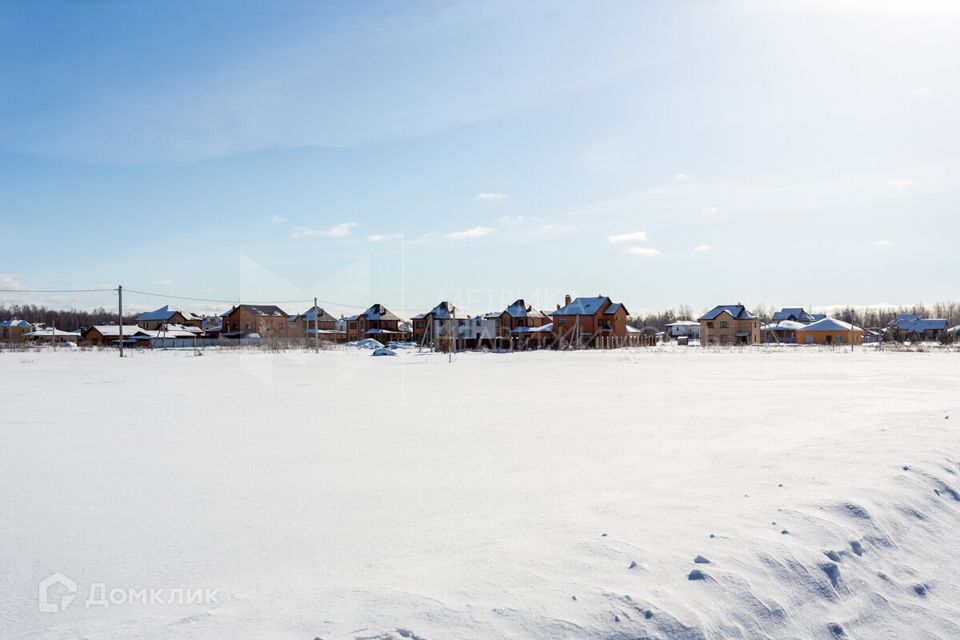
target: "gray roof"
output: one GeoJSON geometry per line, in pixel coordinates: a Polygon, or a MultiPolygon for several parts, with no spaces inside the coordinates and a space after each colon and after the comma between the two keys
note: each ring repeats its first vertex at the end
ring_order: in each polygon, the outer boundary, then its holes
{"type": "Polygon", "coordinates": [[[0,327],[24,327],[24,328],[33,326],[32,323],[14,318],[9,319],[0,323],[0,327]]]}
{"type": "Polygon", "coordinates": [[[837,331],[850,332],[851,330],[855,332],[863,330],[860,328],[834,318],[827,317],[804,327],[800,331],[837,331]]]}
{"type": "Polygon", "coordinates": [[[577,297],[568,304],[553,312],[549,315],[587,315],[591,316],[595,315],[602,306],[605,301],[610,301],[610,305],[604,313],[606,315],[611,315],[624,306],[620,303],[612,303],[609,297],[603,296],[596,297],[577,297]]]}
{"type": "Polygon", "coordinates": [[[527,304],[524,299],[518,299],[511,304],[502,312],[495,315],[498,316],[505,312],[511,317],[516,318],[547,318],[548,316],[542,311],[536,309],[531,305],[527,304]]]}
{"type": "Polygon", "coordinates": [[[414,319],[422,319],[430,315],[435,319],[467,319],[469,316],[458,309],[450,302],[444,301],[433,308],[431,311],[414,316],[414,319]]]}
{"type": "Polygon", "coordinates": [[[806,311],[802,308],[784,308],[773,314],[772,319],[775,322],[783,321],[812,322],[817,319],[811,314],[806,311]]]}
{"type": "MultiPolygon", "coordinates": [[[[300,317],[312,323],[315,321],[315,316],[317,316],[320,322],[335,322],[336,318],[320,307],[312,307],[300,314],[300,317]]],[[[290,319],[292,320],[296,319],[296,315],[290,319]]]]}
{"type": "Polygon", "coordinates": [[[943,330],[947,328],[947,319],[921,319],[918,314],[897,314],[896,318],[890,322],[890,326],[899,328],[900,330],[910,332],[921,332],[929,330],[943,330]]]}
{"type": "Polygon", "coordinates": [[[704,321],[708,321],[716,319],[720,315],[725,312],[732,316],[734,319],[741,320],[756,319],[741,303],[737,305],[720,305],[715,307],[703,315],[697,320],[704,321]]]}
{"type": "Polygon", "coordinates": [[[347,320],[357,320],[361,316],[365,317],[365,319],[369,321],[378,320],[399,320],[399,317],[392,313],[381,304],[374,304],[361,314],[348,317],[347,320]]]}
{"type": "Polygon", "coordinates": [[[169,320],[174,317],[177,313],[181,314],[184,318],[193,318],[197,319],[201,318],[197,314],[185,312],[179,309],[169,307],[169,304],[158,309],[140,314],[136,319],[138,322],[145,321],[164,321],[169,320]]]}
{"type": "Polygon", "coordinates": [[[237,311],[242,308],[251,311],[252,315],[271,317],[290,317],[281,309],[275,305],[260,305],[243,304],[232,307],[229,311],[222,314],[222,317],[228,317],[237,311]]]}

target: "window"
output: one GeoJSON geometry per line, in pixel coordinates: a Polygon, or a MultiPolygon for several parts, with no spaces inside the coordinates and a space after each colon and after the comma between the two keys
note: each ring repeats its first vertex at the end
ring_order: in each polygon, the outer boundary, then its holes
{"type": "Polygon", "coordinates": [[[720,327],[721,329],[725,329],[728,328],[728,323],[725,321],[721,321],[720,323],[720,327]]]}
{"type": "Polygon", "coordinates": [[[707,328],[711,329],[714,328],[714,324],[712,321],[705,323],[707,324],[707,328]]]}

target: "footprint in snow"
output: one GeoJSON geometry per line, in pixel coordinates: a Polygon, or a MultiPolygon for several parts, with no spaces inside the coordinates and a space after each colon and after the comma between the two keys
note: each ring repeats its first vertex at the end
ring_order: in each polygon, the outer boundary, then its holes
{"type": "Polygon", "coordinates": [[[699,580],[704,581],[708,578],[707,574],[700,570],[696,569],[691,571],[688,575],[688,580],[693,581],[699,580]]]}
{"type": "Polygon", "coordinates": [[[847,637],[843,628],[839,624],[833,623],[829,623],[827,626],[829,630],[835,638],[845,638],[847,637]]]}
{"type": "Polygon", "coordinates": [[[709,560],[705,557],[701,555],[697,555],[694,560],[694,563],[699,564],[711,564],[711,561],[709,560]]]}
{"type": "Polygon", "coordinates": [[[638,568],[638,563],[637,565],[636,561],[631,560],[630,565],[629,563],[628,569],[634,569],[638,568]]]}

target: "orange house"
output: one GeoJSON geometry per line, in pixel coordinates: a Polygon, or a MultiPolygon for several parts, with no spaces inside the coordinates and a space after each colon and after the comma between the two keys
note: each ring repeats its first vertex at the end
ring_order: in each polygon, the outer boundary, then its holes
{"type": "Polygon", "coordinates": [[[862,345],[863,339],[863,329],[839,320],[828,317],[796,330],[797,344],[834,345],[862,345]]]}
{"type": "Polygon", "coordinates": [[[587,297],[579,297],[572,300],[568,294],[565,298],[565,304],[550,314],[553,320],[552,333],[558,347],[577,346],[585,347],[592,346],[601,346],[600,341],[607,338],[621,339],[632,342],[638,339],[637,335],[628,331],[627,324],[628,311],[622,303],[615,303],[607,296],[587,297]]]}

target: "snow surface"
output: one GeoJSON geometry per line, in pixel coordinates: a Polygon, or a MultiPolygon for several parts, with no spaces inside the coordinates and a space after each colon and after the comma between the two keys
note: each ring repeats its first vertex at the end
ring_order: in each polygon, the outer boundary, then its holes
{"type": "Polygon", "coordinates": [[[728,350],[677,349],[593,352],[422,354],[407,349],[394,358],[371,358],[366,350],[270,353],[228,350],[135,352],[121,361],[115,351],[0,352],[0,637],[13,639],[134,638],[380,639],[577,638],[960,638],[960,482],[960,360],[955,353],[905,353],[808,349],[728,350]],[[113,589],[219,589],[217,603],[83,606],[91,582],[113,589]],[[56,570],[80,583],[78,599],[62,613],[38,612],[37,584],[56,570]]]}

